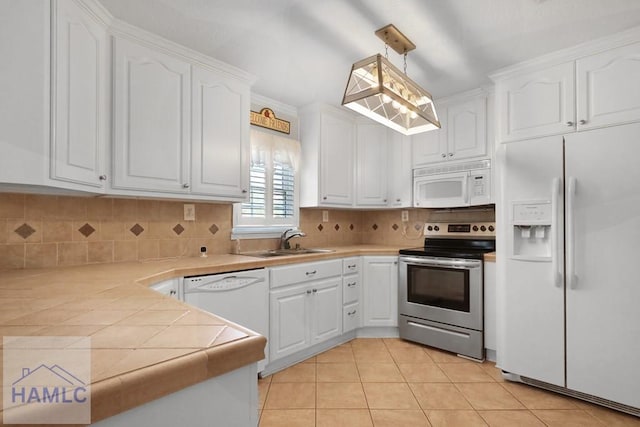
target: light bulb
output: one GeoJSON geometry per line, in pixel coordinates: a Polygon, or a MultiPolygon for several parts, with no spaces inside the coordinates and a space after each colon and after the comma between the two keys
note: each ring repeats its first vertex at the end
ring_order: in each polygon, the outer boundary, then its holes
{"type": "Polygon", "coordinates": [[[418,116],[416,112],[412,111],[410,113],[410,118],[413,119],[417,118],[417,116],[418,116]]]}
{"type": "Polygon", "coordinates": [[[407,107],[403,105],[401,105],[399,111],[403,114],[405,114],[407,111],[407,107]]]}
{"type": "Polygon", "coordinates": [[[391,104],[392,104],[392,107],[396,109],[400,108],[400,104],[397,101],[393,100],[391,104]]]}

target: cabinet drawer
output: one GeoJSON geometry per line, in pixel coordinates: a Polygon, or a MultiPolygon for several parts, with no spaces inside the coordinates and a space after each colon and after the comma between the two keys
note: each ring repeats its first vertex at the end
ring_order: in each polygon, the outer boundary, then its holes
{"type": "Polygon", "coordinates": [[[350,258],[346,258],[342,260],[343,262],[343,274],[345,275],[349,274],[356,273],[361,270],[360,269],[360,258],[358,257],[354,257],[350,258]]]}
{"type": "Polygon", "coordinates": [[[343,277],[343,303],[346,304],[359,301],[360,291],[360,280],[359,275],[351,275],[343,277]]]}
{"type": "Polygon", "coordinates": [[[361,317],[359,303],[353,303],[343,307],[343,333],[345,333],[360,327],[360,319],[361,317]]]}
{"type": "Polygon", "coordinates": [[[296,283],[302,283],[313,280],[342,275],[342,259],[332,260],[298,264],[280,267],[275,267],[271,269],[270,277],[271,289],[296,283]]]}

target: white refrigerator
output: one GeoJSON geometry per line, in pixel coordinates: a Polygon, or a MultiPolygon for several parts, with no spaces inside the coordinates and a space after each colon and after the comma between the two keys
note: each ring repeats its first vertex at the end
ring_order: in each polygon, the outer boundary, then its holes
{"type": "Polygon", "coordinates": [[[502,148],[501,215],[502,266],[503,277],[500,284],[502,317],[499,365],[504,371],[570,390],[626,406],[618,408],[640,415],[640,275],[640,124],[625,125],[505,144],[502,148]]]}

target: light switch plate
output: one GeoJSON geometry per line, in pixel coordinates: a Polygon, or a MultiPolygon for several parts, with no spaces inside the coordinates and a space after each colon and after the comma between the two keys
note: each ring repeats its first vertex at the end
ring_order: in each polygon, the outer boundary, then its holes
{"type": "Polygon", "coordinates": [[[195,205],[193,204],[185,204],[183,205],[184,211],[184,220],[187,221],[195,221],[195,205]]]}
{"type": "Polygon", "coordinates": [[[401,213],[401,221],[404,222],[408,222],[409,220],[409,215],[408,210],[402,210],[401,213]]]}
{"type": "Polygon", "coordinates": [[[322,213],[322,221],[324,222],[328,222],[329,220],[329,212],[327,210],[323,210],[322,213]]]}

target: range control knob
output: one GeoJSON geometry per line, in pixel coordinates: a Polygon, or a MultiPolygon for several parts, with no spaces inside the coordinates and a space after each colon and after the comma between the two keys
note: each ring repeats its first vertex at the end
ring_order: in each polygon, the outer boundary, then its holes
{"type": "Polygon", "coordinates": [[[428,231],[433,231],[433,228],[430,224],[427,228],[428,231]]]}
{"type": "Polygon", "coordinates": [[[481,231],[483,232],[487,230],[485,226],[483,224],[480,228],[481,231]]]}
{"type": "Polygon", "coordinates": [[[478,231],[478,226],[476,225],[475,224],[472,228],[473,231],[476,232],[478,231]]]}
{"type": "Polygon", "coordinates": [[[494,226],[490,225],[488,228],[489,231],[492,232],[495,230],[494,226]]]}
{"type": "Polygon", "coordinates": [[[440,230],[439,226],[435,225],[437,226],[434,226],[434,231],[439,231],[440,230]]]}

